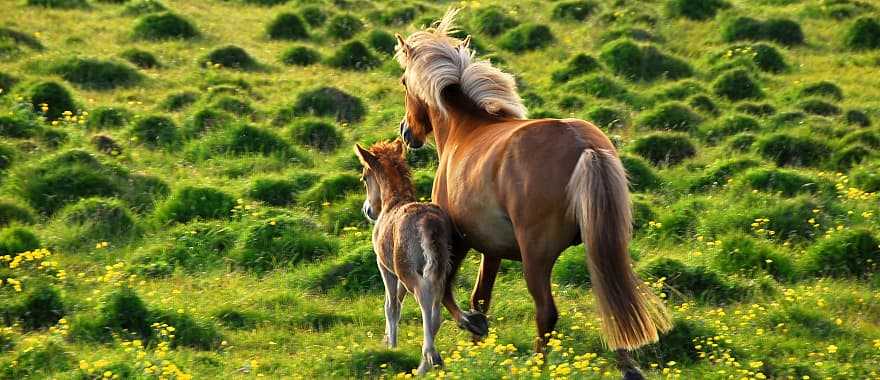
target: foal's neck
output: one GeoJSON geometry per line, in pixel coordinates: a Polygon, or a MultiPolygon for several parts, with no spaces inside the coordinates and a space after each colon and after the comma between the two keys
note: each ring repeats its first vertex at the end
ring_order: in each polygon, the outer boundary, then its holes
{"type": "MultiPolygon", "coordinates": [[[[406,179],[402,179],[396,182],[387,181],[387,180],[380,184],[380,188],[382,199],[383,212],[392,210],[402,205],[416,201],[416,199],[413,186],[411,181],[406,179]]],[[[401,176],[400,178],[405,178],[401,176]]]]}

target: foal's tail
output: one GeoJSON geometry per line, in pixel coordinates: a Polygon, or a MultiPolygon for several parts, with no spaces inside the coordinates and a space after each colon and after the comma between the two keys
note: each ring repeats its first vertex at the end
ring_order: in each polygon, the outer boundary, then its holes
{"type": "Polygon", "coordinates": [[[438,297],[442,297],[445,288],[447,276],[451,269],[451,248],[449,245],[451,232],[448,224],[435,219],[425,219],[419,224],[422,251],[425,259],[425,265],[423,269],[423,277],[428,280],[432,289],[432,293],[438,297]]]}
{"type": "Polygon", "coordinates": [[[629,255],[628,246],[632,231],[632,218],[627,177],[621,162],[612,151],[601,149],[587,149],[582,154],[575,168],[567,188],[571,213],[576,217],[581,229],[581,235],[588,252],[588,266],[600,316],[603,322],[602,329],[607,345],[614,349],[634,349],[657,341],[660,333],[668,331],[671,327],[670,316],[660,301],[642,282],[634,272],[629,255]]]}

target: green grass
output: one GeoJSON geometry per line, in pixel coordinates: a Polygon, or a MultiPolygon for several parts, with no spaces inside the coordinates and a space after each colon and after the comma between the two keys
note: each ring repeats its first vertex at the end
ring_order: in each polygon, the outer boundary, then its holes
{"type": "MultiPolygon", "coordinates": [[[[401,72],[392,56],[396,33],[406,36],[440,16],[451,3],[359,1],[8,0],[0,13],[0,318],[0,379],[49,378],[94,380],[108,371],[122,378],[161,378],[143,372],[147,366],[169,364],[195,378],[391,378],[418,365],[421,340],[421,316],[411,297],[404,303],[399,349],[384,347],[383,289],[371,243],[371,227],[361,213],[364,192],[352,146],[395,137],[405,108],[401,72]],[[38,247],[50,250],[25,255],[11,268],[12,256],[38,247]],[[142,350],[125,342],[141,338],[142,350]],[[176,328],[172,340],[162,322],[176,328]]],[[[607,133],[622,155],[634,194],[633,263],[651,291],[662,293],[676,322],[673,331],[635,355],[649,379],[803,378],[862,379],[880,368],[879,270],[880,104],[878,7],[870,1],[725,0],[589,1],[489,1],[460,3],[460,37],[471,33],[478,54],[514,75],[531,115],[581,118],[592,122],[607,133]]],[[[573,378],[618,378],[614,354],[603,346],[582,245],[563,252],[553,275],[560,347],[547,352],[545,366],[533,366],[534,307],[519,262],[504,261],[488,318],[493,329],[489,343],[475,347],[445,312],[438,342],[450,378],[553,377],[567,366],[573,378]]],[[[429,200],[438,162],[434,143],[407,153],[419,197],[429,200]]],[[[480,256],[471,253],[452,285],[458,301],[467,304],[480,256]]]]}

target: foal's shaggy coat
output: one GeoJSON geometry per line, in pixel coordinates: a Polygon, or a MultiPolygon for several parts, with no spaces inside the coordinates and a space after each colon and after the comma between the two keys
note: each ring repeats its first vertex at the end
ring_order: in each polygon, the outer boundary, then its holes
{"type": "Polygon", "coordinates": [[[449,255],[453,228],[450,219],[437,205],[416,202],[409,170],[404,160],[402,143],[398,140],[392,143],[379,143],[366,150],[357,145],[355,151],[363,165],[363,177],[367,190],[363,211],[368,218],[375,221],[373,232],[373,244],[379,268],[385,287],[386,339],[390,347],[396,347],[401,304],[407,291],[415,295],[422,311],[424,334],[422,358],[418,371],[423,374],[434,366],[442,366],[442,360],[434,345],[434,339],[442,322],[441,303],[450,266],[449,255]]]}

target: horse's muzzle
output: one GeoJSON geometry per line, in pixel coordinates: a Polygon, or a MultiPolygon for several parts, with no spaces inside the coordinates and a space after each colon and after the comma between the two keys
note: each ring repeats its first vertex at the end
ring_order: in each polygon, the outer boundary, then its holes
{"type": "Polygon", "coordinates": [[[400,124],[400,135],[408,147],[412,149],[418,149],[422,147],[424,143],[423,141],[417,141],[413,136],[412,132],[407,123],[405,117],[400,124]]]}

